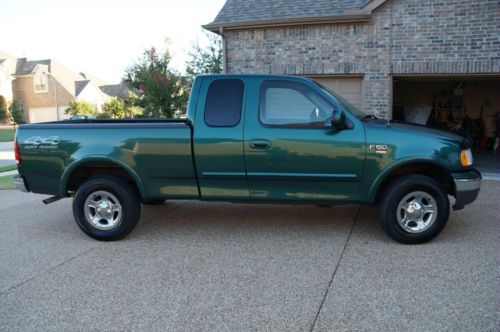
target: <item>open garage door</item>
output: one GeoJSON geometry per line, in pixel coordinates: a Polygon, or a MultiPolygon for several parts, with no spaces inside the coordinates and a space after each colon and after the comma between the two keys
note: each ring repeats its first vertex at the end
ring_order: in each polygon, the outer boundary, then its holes
{"type": "Polygon", "coordinates": [[[497,132],[500,128],[496,128],[496,114],[500,113],[500,76],[477,76],[471,75],[467,76],[417,77],[405,76],[393,78],[393,119],[412,122],[415,112],[425,111],[425,115],[421,116],[422,124],[449,130],[457,130],[461,129],[471,135],[476,145],[482,148],[492,145],[497,132]]]}
{"type": "Polygon", "coordinates": [[[467,133],[472,139],[476,167],[486,176],[500,177],[499,148],[498,144],[500,132],[500,76],[489,76],[471,75],[467,76],[437,76],[429,77],[393,76],[393,104],[392,119],[413,122],[412,119],[423,120],[425,125],[442,129],[459,131],[467,133]],[[415,112],[423,113],[416,116],[415,112]],[[496,148],[497,154],[493,153],[496,148]]]}
{"type": "Polygon", "coordinates": [[[314,80],[322,85],[326,88],[333,91],[348,101],[355,106],[361,109],[363,101],[363,77],[313,77],[314,80]]]}

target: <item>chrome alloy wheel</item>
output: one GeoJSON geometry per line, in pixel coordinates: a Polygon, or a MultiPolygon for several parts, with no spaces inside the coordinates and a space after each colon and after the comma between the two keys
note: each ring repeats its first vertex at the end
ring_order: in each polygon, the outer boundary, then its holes
{"type": "Polygon", "coordinates": [[[88,195],[85,201],[84,210],[85,218],[91,225],[100,230],[109,230],[114,228],[120,224],[122,220],[122,207],[118,199],[114,195],[109,192],[100,190],[102,191],[96,191],[88,195]]]}
{"type": "Polygon", "coordinates": [[[403,197],[398,206],[396,214],[400,226],[406,231],[410,233],[419,233],[428,229],[436,220],[438,208],[435,199],[428,193],[421,191],[416,191],[410,193],[403,197]]]}

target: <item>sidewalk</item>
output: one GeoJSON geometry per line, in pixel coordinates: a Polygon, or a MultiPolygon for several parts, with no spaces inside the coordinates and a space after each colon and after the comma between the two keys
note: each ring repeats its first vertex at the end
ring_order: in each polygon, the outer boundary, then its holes
{"type": "Polygon", "coordinates": [[[13,149],[14,145],[14,142],[10,141],[12,142],[0,142],[0,166],[14,165],[15,163],[15,158],[13,149]]]}

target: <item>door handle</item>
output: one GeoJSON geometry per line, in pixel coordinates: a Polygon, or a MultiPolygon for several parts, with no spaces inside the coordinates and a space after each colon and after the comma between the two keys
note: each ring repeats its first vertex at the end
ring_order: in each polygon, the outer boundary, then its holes
{"type": "Polygon", "coordinates": [[[254,139],[256,140],[251,140],[249,145],[250,145],[251,148],[256,149],[268,149],[270,148],[272,144],[271,141],[263,139],[254,139]]]}

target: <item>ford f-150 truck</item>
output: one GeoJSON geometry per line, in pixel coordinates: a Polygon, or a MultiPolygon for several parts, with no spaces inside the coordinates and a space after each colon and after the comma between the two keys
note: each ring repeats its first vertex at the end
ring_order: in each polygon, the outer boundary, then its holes
{"type": "Polygon", "coordinates": [[[437,236],[446,224],[450,213],[449,195],[455,197],[454,208],[460,209],[475,200],[480,190],[481,174],[474,169],[469,139],[455,133],[381,119],[365,114],[338,96],[309,79],[299,77],[254,75],[207,75],[198,77],[193,84],[186,119],[77,120],[21,125],[17,132],[15,150],[19,174],[14,181],[19,189],[53,196],[46,203],[65,197],[73,197],[73,213],[79,227],[88,235],[99,240],[114,240],[122,238],[132,231],[140,219],[141,204],[159,204],[169,199],[197,199],[210,201],[304,203],[326,205],[353,203],[378,204],[378,220],[385,233],[401,243],[423,243],[437,236]]]}

